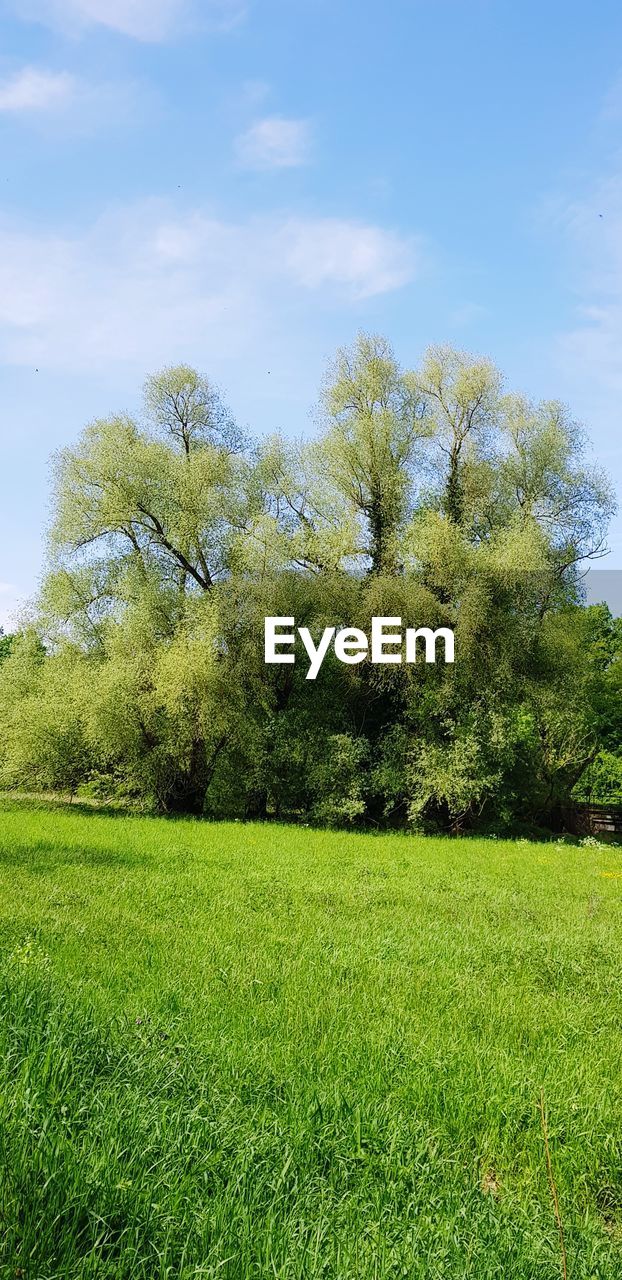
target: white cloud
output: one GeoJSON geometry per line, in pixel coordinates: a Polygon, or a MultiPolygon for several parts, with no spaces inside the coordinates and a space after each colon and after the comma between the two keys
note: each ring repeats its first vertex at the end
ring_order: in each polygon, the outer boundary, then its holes
{"type": "Polygon", "coordinates": [[[301,119],[289,119],[279,116],[271,116],[258,121],[236,139],[236,152],[239,163],[242,167],[255,170],[270,170],[295,167],[305,164],[309,158],[311,135],[309,122],[301,119]]]}
{"type": "Polygon", "coordinates": [[[0,83],[0,112],[14,113],[47,111],[66,106],[75,94],[76,82],[72,76],[65,72],[58,73],[37,69],[33,67],[24,67],[0,83]]]}
{"type": "Polygon", "coordinates": [[[193,0],[12,0],[12,7],[19,17],[77,33],[92,25],[99,25],[143,41],[160,41],[181,29],[188,22],[200,19],[203,24],[226,27],[239,20],[244,11],[244,0],[202,0],[201,4],[193,0]]]}
{"type": "Polygon", "coordinates": [[[402,237],[377,227],[334,218],[313,220],[293,220],[284,227],[282,237],[286,263],[294,279],[305,287],[313,289],[332,284],[343,286],[355,296],[361,298],[388,292],[405,284],[413,277],[417,255],[414,246],[402,237]]]}
{"type": "Polygon", "coordinates": [[[359,301],[403,286],[415,277],[422,257],[415,243],[378,227],[331,218],[267,220],[227,223],[201,211],[181,216],[166,204],[153,201],[110,213],[80,236],[29,233],[20,228],[0,227],[0,358],[9,363],[76,371],[103,370],[120,361],[144,367],[204,348],[228,358],[236,358],[269,328],[282,329],[282,318],[299,305],[305,317],[311,308],[348,308],[359,301]]]}
{"type": "Polygon", "coordinates": [[[57,72],[28,66],[20,69],[0,83],[0,113],[36,126],[39,130],[83,135],[104,126],[108,129],[130,121],[134,124],[149,112],[151,119],[159,107],[157,96],[149,86],[131,82],[89,82],[65,72],[57,72]]]}

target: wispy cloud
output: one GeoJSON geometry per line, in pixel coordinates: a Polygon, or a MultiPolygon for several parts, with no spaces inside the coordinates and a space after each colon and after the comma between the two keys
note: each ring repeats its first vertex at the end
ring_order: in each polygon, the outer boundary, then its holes
{"type": "Polygon", "coordinates": [[[53,72],[30,67],[24,67],[0,83],[0,112],[9,113],[29,113],[53,110],[67,105],[75,95],[77,81],[66,72],[53,72]]]}
{"type": "Polygon", "coordinates": [[[5,362],[76,371],[102,370],[117,362],[148,366],[205,348],[235,359],[270,327],[282,328],[282,315],[304,299],[305,314],[314,307],[349,308],[358,301],[399,288],[416,277],[423,255],[416,242],[380,227],[330,218],[268,219],[229,224],[200,210],[183,216],[161,202],[147,202],[106,215],[80,237],[26,233],[22,228],[0,228],[0,356],[5,362]]]}
{"type": "Polygon", "coordinates": [[[473,302],[466,302],[455,307],[451,310],[448,318],[451,325],[457,328],[466,328],[476,323],[488,314],[485,307],[480,304],[473,302]]]}
{"type": "Polygon", "coordinates": [[[282,230],[285,263],[295,280],[304,287],[314,289],[337,284],[357,298],[369,297],[391,291],[402,286],[412,279],[419,262],[419,252],[412,241],[376,226],[333,218],[292,220],[282,230]]]}
{"type": "Polygon", "coordinates": [[[304,164],[309,160],[311,144],[311,130],[309,122],[303,119],[293,119],[280,116],[270,116],[257,121],[236,139],[236,153],[239,164],[244,168],[263,171],[296,167],[304,164]]]}
{"type": "Polygon", "coordinates": [[[160,110],[158,100],[150,86],[132,82],[90,82],[67,72],[27,66],[15,71],[0,82],[0,114],[17,122],[29,124],[44,132],[84,135],[103,128],[108,129],[131,121],[133,125],[160,110]]]}
{"type": "Polygon", "coordinates": [[[161,41],[174,34],[188,24],[198,22],[202,25],[228,27],[244,16],[245,0],[181,0],[12,0],[12,11],[27,21],[36,21],[74,33],[92,25],[99,25],[142,41],[161,41]]]}
{"type": "Polygon", "coordinates": [[[622,363],[619,356],[622,346],[622,174],[616,173],[599,183],[584,200],[568,204],[559,216],[570,252],[571,268],[570,283],[574,288],[577,299],[575,324],[559,337],[559,350],[573,368],[597,381],[600,392],[614,391],[617,395],[622,389],[622,363]]]}

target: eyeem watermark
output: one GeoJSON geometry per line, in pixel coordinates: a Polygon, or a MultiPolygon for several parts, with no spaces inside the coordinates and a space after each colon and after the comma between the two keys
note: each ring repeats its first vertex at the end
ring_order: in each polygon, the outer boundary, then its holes
{"type": "Polygon", "coordinates": [[[402,619],[398,617],[372,617],[371,622],[371,641],[362,629],[349,627],[338,630],[334,627],[326,627],[316,645],[307,627],[295,627],[295,617],[271,616],[265,618],[265,663],[270,664],[293,664],[295,660],[294,646],[297,632],[310,661],[305,678],[315,680],[332,643],[337,660],[350,665],[360,663],[369,655],[371,662],[377,664],[401,664],[404,653],[406,663],[416,663],[422,652],[426,663],[437,662],[437,644],[442,646],[442,660],[446,663],[454,663],[455,641],[453,629],[442,627],[434,631],[427,627],[408,627],[402,633],[402,619]]]}

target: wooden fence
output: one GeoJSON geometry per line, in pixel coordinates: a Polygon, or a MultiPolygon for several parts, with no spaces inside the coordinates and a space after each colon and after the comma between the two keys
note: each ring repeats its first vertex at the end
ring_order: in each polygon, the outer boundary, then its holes
{"type": "Polygon", "coordinates": [[[576,825],[578,834],[591,834],[595,836],[609,836],[615,838],[622,835],[622,805],[587,804],[576,805],[576,825]]]}

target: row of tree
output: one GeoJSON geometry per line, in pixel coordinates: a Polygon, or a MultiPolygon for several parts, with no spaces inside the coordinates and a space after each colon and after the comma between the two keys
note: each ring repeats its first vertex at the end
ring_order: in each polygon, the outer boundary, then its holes
{"type": "Polygon", "coordinates": [[[322,390],[315,438],[297,442],[276,436],[255,444],[239,429],[212,384],[187,366],[168,368],[147,382],[142,420],[121,415],[94,422],[56,459],[48,567],[34,615],[5,653],[0,671],[1,783],[10,787],[90,790],[142,799],[165,811],[455,829],[559,825],[581,787],[595,798],[622,799],[622,628],[605,607],[581,606],[581,566],[602,554],[614,500],[606,478],[586,461],[584,434],[562,405],[506,393],[495,365],[447,348],[431,349],[415,371],[401,369],[385,339],[362,335],[351,350],[339,351],[322,390]],[[305,665],[266,666],[262,625],[265,615],[292,615],[315,634],[328,625],[368,627],[378,614],[401,616],[405,625],[452,626],[456,635],[455,665],[345,666],[328,656],[315,683],[304,680],[305,665]]]}

